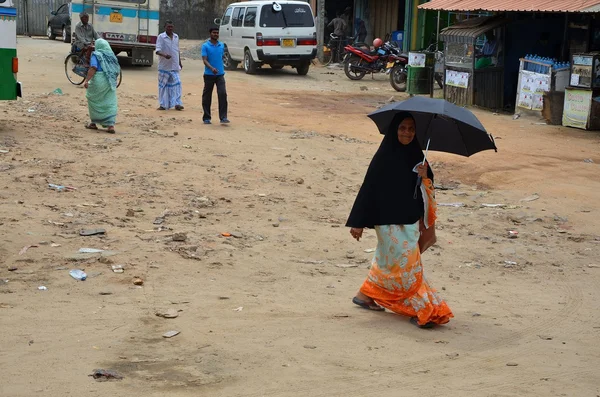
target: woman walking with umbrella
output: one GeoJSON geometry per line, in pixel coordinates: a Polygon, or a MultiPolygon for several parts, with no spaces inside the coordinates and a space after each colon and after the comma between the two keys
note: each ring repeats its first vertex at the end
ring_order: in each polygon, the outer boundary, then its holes
{"type": "Polygon", "coordinates": [[[428,247],[419,247],[420,228],[433,232],[436,208],[433,190],[433,174],[427,163],[423,164],[423,154],[415,136],[416,130],[415,118],[409,113],[397,113],[393,119],[379,149],[372,160],[347,222],[346,226],[351,227],[350,234],[359,241],[365,228],[375,228],[378,244],[368,277],[352,301],[365,309],[382,311],[386,308],[396,313],[409,316],[413,324],[424,327],[447,323],[453,315],[450,309],[425,279],[421,259],[421,252],[428,247]],[[421,188],[414,190],[419,176],[422,180],[421,188]]]}
{"type": "Polygon", "coordinates": [[[355,304],[370,310],[382,311],[386,308],[396,313],[410,316],[412,323],[420,327],[430,327],[436,324],[446,324],[453,316],[452,311],[425,279],[420,254],[435,242],[436,203],[434,195],[433,174],[423,157],[422,148],[469,156],[483,150],[496,149],[493,139],[470,111],[442,100],[419,97],[414,97],[405,101],[393,103],[368,115],[377,125],[381,133],[385,135],[380,147],[372,160],[347,222],[351,235],[359,241],[365,228],[374,228],[378,238],[378,244],[368,277],[353,300],[355,304]]]}
{"type": "Polygon", "coordinates": [[[116,57],[108,42],[102,38],[95,41],[95,50],[92,54],[90,61],[90,68],[87,76],[84,85],[87,90],[86,95],[91,122],[86,125],[86,128],[97,130],[99,125],[107,128],[107,132],[111,133],[115,133],[115,127],[118,105],[116,92],[120,70],[120,66],[116,57]]]}

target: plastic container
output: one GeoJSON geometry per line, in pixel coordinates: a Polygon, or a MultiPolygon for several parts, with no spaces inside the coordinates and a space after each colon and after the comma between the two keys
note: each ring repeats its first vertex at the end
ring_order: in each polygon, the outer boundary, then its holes
{"type": "Polygon", "coordinates": [[[87,276],[87,274],[83,271],[79,269],[74,269],[69,272],[69,273],[74,279],[82,281],[86,280],[87,276]]]}

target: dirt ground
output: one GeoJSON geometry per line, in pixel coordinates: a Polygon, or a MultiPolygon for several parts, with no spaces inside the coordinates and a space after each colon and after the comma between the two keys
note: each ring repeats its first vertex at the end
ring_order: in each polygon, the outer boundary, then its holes
{"type": "MultiPolygon", "coordinates": [[[[2,396],[448,396],[600,396],[599,228],[600,198],[600,133],[543,125],[537,120],[474,111],[496,140],[499,152],[483,152],[469,158],[431,152],[439,205],[438,244],[423,256],[426,275],[454,310],[455,318],[447,325],[431,330],[416,329],[406,318],[390,313],[374,313],[358,308],[350,301],[366,276],[376,239],[371,230],[357,243],[343,226],[370,160],[381,138],[366,114],[393,98],[402,100],[383,75],[352,83],[338,70],[313,68],[305,78],[288,69],[247,76],[241,69],[227,74],[231,125],[201,125],[202,66],[199,60],[185,59],[183,73],[185,112],[157,112],[157,69],[125,67],[116,136],[83,129],[87,114],[84,89],[72,85],[65,79],[63,61],[69,45],[42,39],[19,38],[20,75],[25,98],[0,104],[0,312],[2,396]],[[125,379],[98,383],[88,376],[96,368],[118,371],[125,379]],[[89,278],[82,282],[68,276],[71,268],[85,269],[89,278]],[[79,229],[104,228],[107,235],[81,237],[79,229]],[[169,320],[155,314],[174,308],[179,317],[169,320]],[[47,188],[50,183],[78,188],[60,192],[47,188]],[[81,254],[79,248],[103,249],[103,253],[81,254]],[[181,332],[170,340],[161,336],[172,329],[181,332]],[[123,265],[124,273],[113,273],[112,265],[123,265]],[[60,87],[65,95],[48,94],[60,87]],[[518,231],[517,239],[509,238],[509,231],[518,231]],[[143,286],[133,285],[135,278],[143,279],[143,286]]],[[[183,42],[190,49],[199,43],[183,42]]]]}

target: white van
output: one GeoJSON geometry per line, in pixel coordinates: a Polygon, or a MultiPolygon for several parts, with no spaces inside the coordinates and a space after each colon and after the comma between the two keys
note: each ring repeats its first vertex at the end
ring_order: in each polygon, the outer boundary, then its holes
{"type": "Polygon", "coordinates": [[[280,69],[287,65],[296,68],[299,75],[307,75],[312,60],[317,56],[317,40],[313,13],[309,4],[302,1],[267,1],[259,0],[234,3],[229,5],[224,14],[222,19],[216,19],[215,23],[220,26],[219,32],[221,41],[225,44],[224,64],[227,69],[235,69],[241,61],[246,73],[252,74],[265,63],[276,69],[280,69]]]}

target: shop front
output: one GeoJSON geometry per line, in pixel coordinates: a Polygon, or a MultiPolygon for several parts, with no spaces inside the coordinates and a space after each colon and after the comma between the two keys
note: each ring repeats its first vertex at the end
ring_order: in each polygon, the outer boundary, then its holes
{"type": "Polygon", "coordinates": [[[506,19],[500,16],[470,19],[442,30],[440,38],[444,43],[444,73],[445,77],[444,94],[445,99],[458,105],[467,106],[473,105],[493,109],[503,108],[504,84],[504,43],[506,19]]]}

